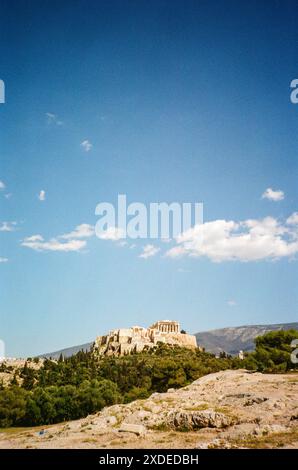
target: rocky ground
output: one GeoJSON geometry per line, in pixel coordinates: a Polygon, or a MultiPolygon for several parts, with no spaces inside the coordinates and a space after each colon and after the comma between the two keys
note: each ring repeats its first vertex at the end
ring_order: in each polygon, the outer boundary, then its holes
{"type": "Polygon", "coordinates": [[[84,419],[41,428],[9,429],[0,431],[0,448],[170,448],[298,448],[298,374],[265,375],[241,370],[217,372],[206,376],[179,390],[169,389],[167,393],[155,393],[145,400],[138,400],[126,405],[114,405],[84,419]]]}

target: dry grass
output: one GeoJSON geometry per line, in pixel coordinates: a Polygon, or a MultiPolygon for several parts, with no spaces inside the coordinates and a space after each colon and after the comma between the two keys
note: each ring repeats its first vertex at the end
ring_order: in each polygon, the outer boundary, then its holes
{"type": "Polygon", "coordinates": [[[231,446],[237,448],[242,447],[254,449],[262,449],[277,448],[286,447],[298,441],[298,429],[296,430],[292,430],[288,432],[283,432],[265,435],[260,437],[261,436],[249,436],[243,439],[230,440],[231,446]]]}
{"type": "Polygon", "coordinates": [[[206,410],[210,408],[210,405],[207,403],[203,403],[203,404],[191,407],[185,407],[185,410],[188,411],[202,411],[206,410]]]}

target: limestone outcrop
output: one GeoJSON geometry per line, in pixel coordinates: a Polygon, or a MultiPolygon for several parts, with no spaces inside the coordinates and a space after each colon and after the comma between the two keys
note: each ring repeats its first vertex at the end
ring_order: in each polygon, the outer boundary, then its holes
{"type": "Polygon", "coordinates": [[[121,328],[110,331],[109,334],[97,337],[92,349],[93,353],[100,356],[103,355],[114,355],[119,356],[135,352],[140,352],[145,349],[149,349],[155,346],[159,343],[174,345],[190,348],[197,348],[196,336],[183,333],[181,333],[180,326],[177,321],[164,320],[157,322],[148,328],[146,328],[139,326],[134,326],[130,328],[121,328]]]}
{"type": "Polygon", "coordinates": [[[186,431],[204,428],[225,428],[233,424],[233,418],[222,413],[206,409],[208,410],[196,411],[198,410],[186,411],[176,411],[170,412],[166,420],[166,424],[172,428],[175,429],[186,431]]]}
{"type": "Polygon", "coordinates": [[[47,426],[41,435],[38,428],[16,428],[13,432],[0,430],[0,448],[70,448],[119,449],[154,449],[163,448],[167,449],[244,448],[298,448],[298,397],[297,393],[298,377],[297,373],[281,374],[264,374],[241,370],[227,370],[204,376],[183,388],[174,390],[170,389],[164,393],[154,393],[146,399],[139,399],[127,404],[117,404],[103,409],[99,412],[79,420],[47,426]],[[267,398],[260,402],[259,397],[267,398]],[[252,404],[247,406],[248,398],[252,404]]]}

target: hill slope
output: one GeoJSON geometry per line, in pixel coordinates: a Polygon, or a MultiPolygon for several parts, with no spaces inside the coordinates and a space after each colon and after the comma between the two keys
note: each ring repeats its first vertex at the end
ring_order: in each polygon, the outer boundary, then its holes
{"type": "Polygon", "coordinates": [[[79,352],[80,351],[90,351],[92,344],[93,346],[93,342],[89,342],[91,343],[86,343],[79,345],[63,349],[49,353],[42,354],[38,357],[45,358],[47,358],[58,359],[61,354],[66,358],[71,356],[79,352]]]}
{"type": "Polygon", "coordinates": [[[247,447],[260,448],[272,448],[279,447],[298,448],[297,393],[297,374],[273,374],[249,373],[244,370],[227,370],[204,376],[182,389],[170,389],[165,393],[155,393],[145,400],[137,400],[127,404],[121,404],[105,407],[102,411],[82,419],[44,427],[10,430],[0,430],[0,448],[102,448],[109,449],[138,448],[143,449],[164,448],[168,449],[185,448],[206,448],[210,447],[229,448],[247,447]]]}

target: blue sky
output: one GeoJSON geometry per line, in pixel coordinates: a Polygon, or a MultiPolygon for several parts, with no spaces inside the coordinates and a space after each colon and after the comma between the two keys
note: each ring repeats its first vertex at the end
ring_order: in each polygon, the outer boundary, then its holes
{"type": "Polygon", "coordinates": [[[233,325],[297,321],[297,191],[298,106],[290,102],[290,81],[298,76],[297,60],[298,44],[298,7],[296,1],[87,1],[2,1],[0,8],[0,77],[6,85],[6,103],[0,106],[0,211],[0,337],[5,341],[7,356],[32,355],[90,341],[111,328],[136,324],[149,325],[159,318],[179,319],[186,331],[192,332],[233,325]],[[203,250],[197,249],[194,232],[189,234],[190,246],[174,240],[169,245],[159,241],[141,240],[123,246],[118,242],[85,236],[83,249],[68,251],[46,249],[48,241],[71,232],[83,223],[93,227],[97,220],[94,212],[97,203],[104,201],[115,203],[119,194],[126,194],[129,202],[203,202],[207,244],[203,250]],[[160,250],[154,256],[141,258],[144,246],[151,243],[160,250]],[[35,239],[26,243],[28,237],[41,236],[42,249],[36,250],[35,239]],[[220,238],[215,245],[210,234],[213,229],[220,238]],[[171,256],[169,250],[179,247],[179,256],[171,256]],[[235,223],[228,230],[220,221],[235,223]],[[268,187],[272,192],[261,198],[268,187]]]}

